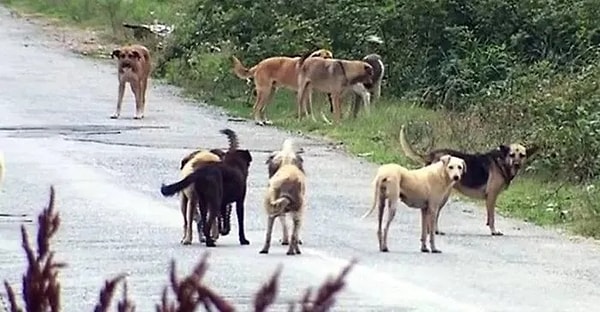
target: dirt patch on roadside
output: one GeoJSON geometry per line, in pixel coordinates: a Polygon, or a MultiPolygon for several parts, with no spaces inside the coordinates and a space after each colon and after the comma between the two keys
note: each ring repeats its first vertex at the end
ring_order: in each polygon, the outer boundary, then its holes
{"type": "Polygon", "coordinates": [[[118,45],[108,38],[111,38],[105,31],[97,29],[84,28],[68,25],[58,19],[49,17],[41,14],[20,12],[13,8],[9,8],[11,17],[33,25],[40,29],[49,40],[43,43],[62,48],[77,54],[101,58],[110,58],[110,52],[118,45]]]}

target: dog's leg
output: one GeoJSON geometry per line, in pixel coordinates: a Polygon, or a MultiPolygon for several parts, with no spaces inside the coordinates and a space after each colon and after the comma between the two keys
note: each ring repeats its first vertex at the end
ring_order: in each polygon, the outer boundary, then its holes
{"type": "Polygon", "coordinates": [[[372,103],[377,101],[380,98],[381,94],[381,80],[379,80],[373,85],[372,90],[374,91],[373,94],[372,103]]]}
{"type": "Polygon", "coordinates": [[[263,254],[267,254],[270,248],[270,245],[271,239],[275,216],[268,216],[267,228],[266,233],[265,241],[264,245],[262,249],[259,253],[263,254]]]}
{"type": "Polygon", "coordinates": [[[436,208],[439,204],[434,202],[430,202],[427,211],[428,211],[427,222],[428,220],[427,228],[428,226],[429,240],[432,254],[433,253],[441,253],[441,250],[437,249],[435,243],[435,219],[437,214],[437,210],[436,208]]]}
{"type": "Polygon", "coordinates": [[[268,92],[268,89],[266,90],[263,88],[258,89],[257,87],[256,92],[257,94],[256,101],[253,107],[253,116],[255,123],[256,124],[262,126],[266,125],[264,121],[264,120],[261,119],[261,111],[263,110],[264,102],[268,92]]]}
{"type": "Polygon", "coordinates": [[[287,224],[285,217],[285,214],[284,214],[280,216],[279,215],[279,219],[282,227],[282,237],[281,244],[284,245],[288,245],[289,243],[289,238],[287,224]]]}
{"type": "Polygon", "coordinates": [[[125,82],[121,82],[120,80],[118,88],[118,97],[116,109],[115,113],[109,118],[113,119],[116,119],[120,117],[125,88],[125,82]]]}
{"type": "Polygon", "coordinates": [[[449,194],[445,196],[442,200],[440,205],[437,210],[436,217],[435,215],[434,231],[436,235],[445,235],[445,232],[439,231],[439,218],[441,210],[444,207],[448,200],[450,196],[450,192],[449,194]]]}
{"type": "Polygon", "coordinates": [[[301,252],[298,245],[298,240],[299,232],[301,225],[301,217],[300,212],[295,212],[292,214],[293,218],[293,226],[290,245],[286,254],[288,255],[301,254],[301,252]]]}
{"type": "Polygon", "coordinates": [[[209,247],[216,247],[215,241],[213,239],[211,235],[211,232],[216,220],[217,214],[216,216],[215,211],[218,211],[219,207],[217,202],[215,201],[211,201],[210,204],[206,204],[208,212],[208,220],[203,226],[203,231],[206,242],[206,246],[209,247]]]}
{"type": "Polygon", "coordinates": [[[427,207],[425,207],[420,209],[421,211],[421,252],[427,252],[431,251],[427,248],[426,241],[427,243],[428,225],[428,216],[429,212],[427,207]]]}
{"type": "Polygon", "coordinates": [[[333,106],[332,97],[330,93],[327,93],[327,96],[330,109],[330,113],[333,113],[333,106]]]}
{"type": "Polygon", "coordinates": [[[146,97],[148,79],[146,75],[146,78],[141,81],[141,96],[142,100],[141,107],[141,111],[142,117],[145,113],[146,97]]]}
{"type": "Polygon", "coordinates": [[[187,213],[186,208],[188,207],[187,204],[188,201],[186,196],[184,193],[186,192],[181,192],[180,197],[180,208],[183,218],[183,234],[182,238],[180,242],[183,245],[186,240],[187,236],[187,230],[188,224],[187,213]]]}
{"type": "MultiPolygon", "coordinates": [[[[236,212],[238,223],[238,231],[239,241],[241,245],[246,245],[250,244],[245,235],[244,224],[244,206],[243,199],[241,200],[236,202],[236,212]]],[[[245,195],[241,197],[245,199],[245,195]]]]}
{"type": "Polygon", "coordinates": [[[368,115],[370,112],[370,98],[371,96],[369,92],[366,88],[363,83],[359,83],[352,86],[352,90],[354,94],[354,101],[352,109],[353,118],[356,118],[359,110],[360,110],[360,105],[364,106],[365,111],[368,115]]]}
{"type": "Polygon", "coordinates": [[[341,121],[341,109],[340,94],[336,94],[338,93],[332,95],[333,104],[334,108],[334,114],[333,112],[335,122],[338,123],[341,121]]]}
{"type": "Polygon", "coordinates": [[[352,112],[352,117],[355,118],[356,118],[360,109],[361,99],[361,98],[358,94],[354,93],[353,95],[352,112]]]}
{"type": "Polygon", "coordinates": [[[142,106],[141,85],[140,81],[136,81],[131,83],[130,82],[130,86],[135,98],[136,106],[136,112],[134,116],[134,119],[142,119],[143,117],[142,106]]]}
{"type": "Polygon", "coordinates": [[[486,225],[488,225],[491,232],[491,235],[496,236],[500,236],[504,235],[503,233],[495,228],[495,208],[497,197],[497,193],[495,192],[491,192],[487,194],[486,199],[486,203],[487,221],[486,225]]]}
{"type": "Polygon", "coordinates": [[[398,202],[398,197],[390,197],[388,200],[388,208],[386,221],[383,234],[383,250],[380,251],[386,252],[389,251],[387,244],[388,238],[389,228],[395,216],[397,208],[398,202]]]}
{"type": "Polygon", "coordinates": [[[315,123],[316,121],[316,119],[313,112],[313,103],[312,99],[313,95],[312,87],[309,87],[307,99],[307,105],[308,103],[307,112],[306,110],[307,114],[306,116],[308,117],[309,113],[311,118],[315,123]]]}
{"type": "Polygon", "coordinates": [[[187,245],[191,244],[193,239],[193,235],[192,224],[193,223],[195,210],[198,204],[197,198],[193,195],[189,197],[188,198],[187,202],[186,215],[186,219],[187,219],[185,231],[186,231],[182,244],[187,245]]]}
{"type": "MultiPolygon", "coordinates": [[[[379,198],[375,198],[374,200],[378,201],[377,206],[378,204],[378,224],[377,237],[378,235],[379,248],[381,252],[388,252],[387,242],[383,241],[382,228],[383,215],[384,213],[386,200],[384,196],[380,195],[379,194],[379,198]]],[[[375,187],[379,188],[379,185],[375,187]]]]}
{"type": "Polygon", "coordinates": [[[262,106],[260,110],[261,119],[265,125],[272,125],[272,121],[267,118],[266,115],[266,107],[272,100],[276,90],[276,87],[273,85],[270,90],[270,91],[266,97],[262,106]]]}

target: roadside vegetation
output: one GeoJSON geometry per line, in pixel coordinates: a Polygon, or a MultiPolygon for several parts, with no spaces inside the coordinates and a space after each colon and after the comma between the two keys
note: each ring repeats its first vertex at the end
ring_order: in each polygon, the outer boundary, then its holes
{"type": "Polygon", "coordinates": [[[86,25],[93,24],[112,31],[118,38],[121,20],[150,22],[155,17],[177,28],[157,53],[155,76],[185,88],[189,94],[208,103],[221,106],[236,116],[249,117],[254,100],[252,87],[231,72],[231,55],[236,55],[248,68],[269,55],[296,55],[318,48],[330,48],[336,57],[356,59],[374,51],[382,56],[387,68],[382,92],[385,98],[375,103],[370,115],[360,114],[356,120],[346,117],[340,126],[327,125],[320,118],[321,112],[330,115],[324,96],[316,94],[315,101],[317,121],[296,121],[294,94],[281,89],[267,108],[267,114],[276,126],[324,136],[343,142],[349,151],[378,163],[393,161],[414,167],[402,154],[398,139],[400,125],[409,124],[409,140],[422,149],[434,141],[436,147],[452,147],[472,151],[485,151],[503,143],[521,142],[525,145],[535,143],[542,147],[528,167],[499,198],[498,211],[502,214],[519,218],[542,225],[564,226],[582,235],[600,238],[600,196],[597,191],[600,171],[600,47],[600,8],[593,0],[503,0],[472,0],[379,1],[348,0],[314,1],[309,6],[297,1],[183,0],[171,1],[149,0],[130,1],[120,0],[11,0],[9,5],[50,14],[86,25]],[[380,37],[384,43],[379,44],[367,41],[369,35],[380,37]],[[94,14],[84,14],[90,5],[95,6],[94,14]]]}
{"type": "MultiPolygon", "coordinates": [[[[15,291],[15,287],[4,279],[4,287],[6,291],[8,302],[6,307],[12,312],[32,311],[47,311],[58,312],[63,310],[59,277],[60,270],[68,265],[56,260],[51,241],[59,229],[61,221],[59,214],[55,207],[55,191],[51,186],[48,206],[38,214],[36,244],[32,245],[29,235],[24,225],[21,225],[22,245],[28,265],[23,275],[20,296],[15,291]]],[[[193,268],[192,273],[182,278],[177,276],[175,260],[171,260],[169,276],[170,285],[163,288],[161,300],[155,306],[157,312],[195,312],[200,306],[206,311],[232,312],[237,310],[234,306],[202,282],[208,267],[206,252],[193,268]]],[[[290,302],[288,311],[295,312],[299,306],[301,311],[306,312],[327,311],[335,305],[335,297],[345,286],[345,278],[357,261],[353,260],[335,278],[330,277],[314,291],[308,288],[297,302],[290,302]]],[[[99,312],[109,311],[132,312],[136,310],[135,302],[128,296],[128,286],[125,274],[120,274],[106,281],[100,290],[97,303],[92,311],[99,312]],[[116,305],[112,304],[118,285],[122,285],[122,294],[116,305]]],[[[279,279],[282,269],[280,265],[269,279],[255,293],[250,311],[261,312],[267,311],[275,302],[279,288],[279,279]]],[[[0,303],[4,303],[1,297],[0,303]]]]}

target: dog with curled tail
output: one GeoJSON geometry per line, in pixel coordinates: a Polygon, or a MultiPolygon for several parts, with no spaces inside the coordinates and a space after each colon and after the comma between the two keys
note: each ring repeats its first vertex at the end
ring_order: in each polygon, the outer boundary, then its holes
{"type": "Polygon", "coordinates": [[[121,47],[112,51],[111,58],[118,58],[118,79],[119,83],[117,104],[115,113],[111,117],[111,119],[116,119],[120,117],[123,98],[126,84],[129,83],[135,98],[136,108],[134,119],[142,119],[144,115],[146,100],[146,92],[148,80],[151,69],[150,51],[143,45],[136,44],[121,47]]]}
{"type": "Polygon", "coordinates": [[[282,218],[283,232],[283,242],[288,241],[288,233],[284,218],[290,214],[293,222],[291,237],[287,253],[287,255],[292,255],[301,254],[299,247],[299,234],[302,223],[305,210],[305,196],[306,188],[305,175],[301,165],[299,166],[297,155],[293,148],[292,139],[285,139],[282,150],[276,154],[278,167],[274,174],[270,177],[268,187],[263,202],[265,211],[267,215],[267,226],[264,246],[259,253],[264,254],[268,254],[270,247],[271,239],[275,218],[282,218]]]}

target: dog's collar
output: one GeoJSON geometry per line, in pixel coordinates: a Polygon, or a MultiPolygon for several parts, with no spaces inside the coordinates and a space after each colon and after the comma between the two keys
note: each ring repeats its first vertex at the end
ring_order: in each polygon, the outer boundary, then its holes
{"type": "Polygon", "coordinates": [[[349,83],[345,69],[341,60],[337,60],[337,62],[336,62],[340,67],[341,68],[344,79],[344,85],[347,85],[349,83]]]}
{"type": "Polygon", "coordinates": [[[492,159],[495,165],[498,167],[501,174],[506,184],[506,187],[508,187],[516,175],[516,172],[514,176],[511,171],[511,168],[503,162],[499,162],[499,161],[498,157],[493,157],[492,159]]]}

